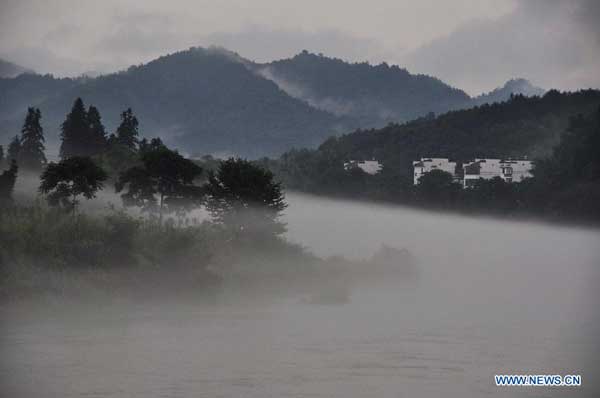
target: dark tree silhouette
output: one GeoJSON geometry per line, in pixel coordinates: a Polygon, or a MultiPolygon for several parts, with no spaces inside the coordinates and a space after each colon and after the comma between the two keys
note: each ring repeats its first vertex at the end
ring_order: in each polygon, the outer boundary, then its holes
{"type": "Polygon", "coordinates": [[[216,222],[221,223],[233,230],[235,234],[248,233],[271,236],[282,234],[286,231],[285,224],[278,220],[283,210],[287,207],[280,184],[274,181],[273,174],[269,171],[253,164],[247,160],[231,158],[221,164],[216,174],[211,173],[206,188],[208,196],[207,201],[207,208],[216,222]]]}
{"type": "Polygon", "coordinates": [[[159,215],[159,220],[162,224],[163,214],[175,211],[181,214],[190,208],[200,204],[202,197],[202,189],[192,183],[202,174],[202,168],[191,161],[185,158],[175,151],[169,149],[158,139],[153,139],[148,145],[145,140],[140,152],[141,166],[134,166],[121,173],[115,187],[117,193],[126,190],[121,196],[125,205],[130,206],[138,206],[147,211],[157,211],[159,215]]]}
{"type": "Polygon", "coordinates": [[[138,126],[139,124],[137,119],[133,113],[131,108],[129,108],[125,111],[121,113],[121,122],[116,132],[115,138],[117,143],[133,151],[137,149],[136,148],[138,143],[138,135],[139,137],[138,126]]]}
{"type": "Polygon", "coordinates": [[[16,181],[18,169],[17,163],[14,159],[11,161],[11,165],[9,169],[4,171],[0,176],[0,206],[4,203],[8,203],[12,201],[12,195],[16,181]]]}
{"type": "Polygon", "coordinates": [[[62,206],[75,212],[76,207],[79,202],[77,198],[82,195],[88,200],[94,198],[98,190],[103,189],[103,182],[108,178],[103,169],[98,166],[88,157],[82,157],[74,156],[62,160],[58,163],[50,163],[41,176],[41,184],[39,188],[40,193],[47,195],[48,203],[52,206],[62,206]]]}
{"type": "Polygon", "coordinates": [[[38,171],[42,169],[46,162],[43,130],[40,123],[41,117],[41,113],[39,109],[29,107],[21,132],[20,149],[18,157],[20,166],[24,169],[38,171]]]}
{"type": "Polygon", "coordinates": [[[441,170],[433,170],[420,177],[416,190],[417,199],[426,203],[444,206],[452,205],[458,196],[462,191],[461,185],[453,180],[453,176],[449,173],[441,170]]]}
{"type": "Polygon", "coordinates": [[[4,162],[5,158],[4,149],[2,145],[0,145],[0,166],[2,166],[4,162]]]}
{"type": "Polygon", "coordinates": [[[97,108],[93,106],[89,106],[88,110],[87,115],[89,126],[89,141],[90,151],[89,155],[94,156],[99,154],[103,152],[106,148],[107,144],[107,140],[105,128],[102,123],[100,114],[97,108]]]}
{"type": "Polygon", "coordinates": [[[7,159],[8,161],[12,161],[13,160],[18,161],[20,152],[21,150],[21,144],[20,140],[18,136],[15,136],[10,143],[8,147],[7,155],[7,159]]]}
{"type": "Polygon", "coordinates": [[[62,141],[60,152],[60,156],[64,159],[73,156],[95,156],[105,152],[107,145],[107,141],[105,129],[101,121],[101,115],[96,107],[90,106],[87,112],[81,98],[77,98],[74,103],[72,108],[62,125],[62,131],[61,135],[62,141]]]}
{"type": "Polygon", "coordinates": [[[77,98],[74,103],[72,109],[68,115],[62,125],[62,130],[61,135],[62,141],[60,151],[61,158],[64,159],[74,156],[85,156],[89,154],[89,124],[86,110],[83,102],[81,98],[77,98]]]}

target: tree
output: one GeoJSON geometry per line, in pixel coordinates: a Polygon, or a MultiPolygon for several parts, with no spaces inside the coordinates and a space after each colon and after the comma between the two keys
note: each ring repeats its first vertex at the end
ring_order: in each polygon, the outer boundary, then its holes
{"type": "Polygon", "coordinates": [[[70,209],[75,212],[76,207],[79,202],[77,198],[82,195],[88,200],[94,198],[97,192],[103,188],[103,182],[108,178],[103,169],[98,166],[88,157],[82,157],[74,156],[62,160],[58,163],[50,163],[44,171],[41,177],[41,184],[39,188],[40,193],[47,195],[48,203],[52,206],[60,206],[70,209]]]}
{"type": "Polygon", "coordinates": [[[0,145],[0,166],[2,166],[4,162],[5,158],[4,151],[4,149],[2,145],[0,145]]]}
{"type": "Polygon", "coordinates": [[[453,205],[458,196],[462,191],[462,186],[458,183],[454,182],[452,174],[441,170],[433,170],[420,177],[416,190],[417,199],[423,204],[429,204],[441,206],[449,206],[453,205]]]}
{"type": "Polygon", "coordinates": [[[130,150],[135,151],[138,141],[138,134],[139,136],[138,127],[138,121],[133,113],[131,108],[129,108],[125,111],[121,113],[121,123],[117,129],[115,137],[118,144],[130,149],[130,150]]]}
{"type": "Polygon", "coordinates": [[[275,182],[271,172],[255,165],[246,160],[231,158],[221,164],[216,174],[211,172],[206,187],[208,196],[206,207],[215,221],[221,223],[230,228],[238,235],[242,233],[253,233],[265,236],[275,236],[285,232],[285,225],[279,219],[283,210],[287,207],[280,183],[275,182]]]}
{"type": "Polygon", "coordinates": [[[41,113],[39,109],[29,107],[21,132],[20,147],[19,156],[18,154],[19,163],[23,169],[37,171],[41,170],[43,166],[46,162],[43,130],[40,123],[41,117],[41,113]]]}
{"type": "Polygon", "coordinates": [[[21,150],[21,144],[20,140],[18,136],[15,136],[11,142],[10,142],[7,153],[7,161],[10,161],[9,162],[13,160],[18,161],[20,152],[21,150]]]}
{"type": "Polygon", "coordinates": [[[81,98],[77,98],[74,103],[72,108],[62,125],[61,137],[62,141],[60,151],[60,158],[65,159],[74,156],[85,156],[89,154],[89,127],[88,116],[83,102],[81,98]]]}
{"type": "Polygon", "coordinates": [[[4,171],[0,176],[0,204],[12,201],[12,195],[16,181],[18,169],[17,163],[15,159],[12,159],[10,168],[4,171]]]}
{"type": "Polygon", "coordinates": [[[202,197],[202,190],[193,184],[194,180],[202,174],[202,168],[184,157],[177,152],[169,149],[158,139],[153,139],[150,143],[144,145],[140,154],[142,165],[132,167],[121,173],[115,186],[116,193],[126,190],[121,196],[125,206],[137,206],[146,211],[158,211],[160,224],[162,223],[163,213],[176,212],[183,212],[192,207],[199,204],[202,197]]]}
{"type": "Polygon", "coordinates": [[[97,108],[91,105],[90,105],[88,109],[87,115],[89,126],[90,152],[89,156],[94,156],[100,154],[105,150],[107,145],[107,141],[106,132],[101,120],[101,116],[97,108]]]}

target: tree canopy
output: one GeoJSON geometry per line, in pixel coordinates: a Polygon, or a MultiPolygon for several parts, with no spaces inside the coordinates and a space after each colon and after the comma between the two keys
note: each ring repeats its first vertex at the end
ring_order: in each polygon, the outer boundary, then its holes
{"type": "Polygon", "coordinates": [[[115,137],[116,143],[132,151],[134,151],[137,147],[139,135],[138,127],[139,123],[131,108],[129,108],[121,113],[121,122],[116,131],[115,137]]]}
{"type": "Polygon", "coordinates": [[[20,144],[20,148],[18,157],[20,166],[24,169],[38,171],[42,169],[46,162],[44,142],[45,141],[42,127],[40,122],[41,118],[41,113],[39,109],[29,107],[21,132],[20,144]]]}
{"type": "Polygon", "coordinates": [[[283,210],[287,207],[280,183],[274,181],[274,177],[271,172],[246,160],[231,158],[221,163],[216,173],[210,173],[207,188],[207,209],[215,221],[223,224],[231,229],[237,234],[247,233],[272,236],[281,234],[285,232],[285,224],[279,220],[283,210]]]}
{"type": "Polygon", "coordinates": [[[106,141],[104,128],[101,122],[101,117],[97,108],[90,106],[89,111],[86,111],[82,98],[77,98],[74,103],[72,108],[62,125],[60,155],[62,159],[74,156],[93,156],[99,154],[105,149],[106,141]]]}
{"type": "Polygon", "coordinates": [[[140,159],[141,165],[131,167],[120,174],[115,186],[117,192],[125,191],[121,196],[125,205],[130,206],[138,206],[147,211],[157,211],[162,222],[163,213],[180,212],[198,205],[202,198],[202,190],[193,183],[202,173],[202,168],[173,150],[168,149],[159,139],[154,139],[149,143],[144,142],[140,150],[140,159]]]}
{"type": "Polygon", "coordinates": [[[96,165],[92,159],[88,157],[73,156],[62,160],[57,163],[50,162],[42,174],[39,192],[47,196],[48,203],[52,206],[59,206],[70,209],[74,212],[76,207],[79,202],[77,198],[81,195],[88,200],[94,198],[97,192],[103,188],[103,182],[108,178],[103,169],[96,165]]]}

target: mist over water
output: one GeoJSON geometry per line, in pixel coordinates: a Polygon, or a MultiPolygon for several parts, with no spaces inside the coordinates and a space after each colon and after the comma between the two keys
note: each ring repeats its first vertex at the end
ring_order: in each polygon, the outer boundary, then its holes
{"type": "Polygon", "coordinates": [[[67,302],[35,303],[2,307],[0,376],[1,390],[7,397],[68,397],[91,396],[114,397],[376,397],[513,397],[595,397],[600,393],[595,376],[600,372],[599,349],[600,321],[597,314],[600,254],[600,230],[457,216],[396,207],[323,199],[288,193],[288,238],[322,257],[341,255],[353,259],[367,259],[383,245],[407,249],[416,257],[417,278],[353,284],[348,301],[334,305],[313,304],[295,296],[258,303],[238,302],[208,303],[168,300],[130,303],[118,301],[79,305],[67,302]],[[583,374],[583,388],[496,388],[493,376],[500,373],[583,374]]]}

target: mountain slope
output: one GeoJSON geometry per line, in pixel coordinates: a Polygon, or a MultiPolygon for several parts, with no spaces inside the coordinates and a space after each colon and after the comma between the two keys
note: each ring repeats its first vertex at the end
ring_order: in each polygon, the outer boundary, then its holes
{"type": "Polygon", "coordinates": [[[22,74],[14,78],[0,78],[0,121],[4,121],[24,117],[26,110],[28,106],[36,105],[56,97],[67,90],[81,84],[80,80],[67,78],[57,79],[50,75],[22,74]]]}
{"type": "MultiPolygon", "coordinates": [[[[192,48],[188,50],[161,57],[147,64],[130,68],[126,71],[91,79],[64,89],[56,96],[44,100],[35,105],[39,106],[44,116],[44,123],[51,146],[56,146],[58,127],[76,97],[81,97],[86,104],[93,104],[100,109],[104,122],[110,132],[116,128],[120,111],[131,106],[140,120],[140,131],[149,136],[160,136],[170,143],[192,153],[228,153],[251,157],[278,154],[292,147],[313,147],[319,144],[324,138],[336,133],[344,124],[344,120],[287,95],[272,82],[261,77],[249,70],[233,54],[217,49],[192,48]]],[[[18,126],[19,120],[11,120],[2,126],[4,131],[15,130],[18,126]]]]}
{"type": "Polygon", "coordinates": [[[367,63],[348,63],[341,60],[313,54],[305,51],[292,58],[252,66],[258,73],[275,82],[290,95],[304,100],[316,107],[340,115],[353,117],[358,127],[380,127],[390,122],[402,122],[414,119],[432,112],[439,113],[468,106],[471,98],[461,90],[451,87],[439,80],[430,76],[410,74],[407,70],[385,64],[374,66],[367,63]]]}
{"type": "Polygon", "coordinates": [[[12,78],[24,73],[34,73],[32,70],[2,59],[0,59],[0,78],[12,78]]]}
{"type": "Polygon", "coordinates": [[[327,137],[359,128],[383,127],[389,123],[405,122],[419,117],[494,101],[506,101],[512,93],[538,94],[537,89],[523,79],[510,81],[503,87],[474,99],[465,93],[429,76],[411,74],[403,69],[385,64],[374,66],[364,63],[349,64],[341,60],[303,52],[292,58],[265,64],[256,64],[223,49],[192,49],[161,57],[144,65],[132,67],[126,71],[94,78],[58,79],[48,75],[23,74],[11,79],[0,79],[0,143],[4,143],[20,129],[28,105],[41,107],[47,138],[47,146],[51,152],[57,152],[59,127],[76,97],[82,97],[86,104],[93,104],[99,108],[109,131],[115,131],[121,111],[131,106],[140,119],[142,135],[160,136],[167,142],[191,154],[212,153],[255,157],[277,155],[293,147],[316,147],[327,137]]]}

